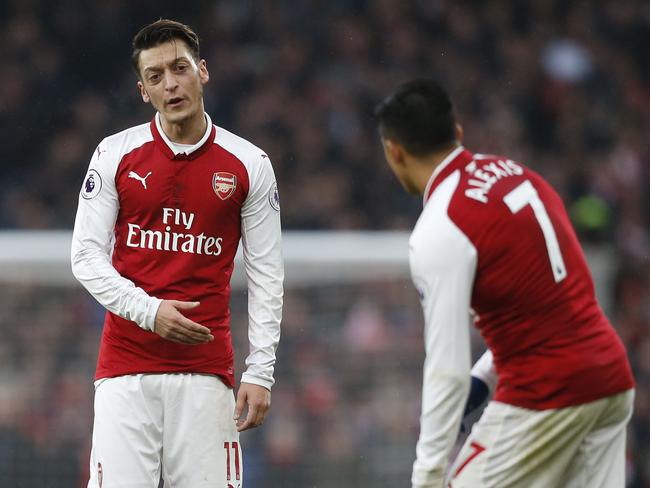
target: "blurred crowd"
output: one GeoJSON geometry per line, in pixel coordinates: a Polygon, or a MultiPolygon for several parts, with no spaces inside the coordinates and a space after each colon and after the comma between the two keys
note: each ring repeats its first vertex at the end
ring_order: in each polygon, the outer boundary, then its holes
{"type": "MultiPolygon", "coordinates": [[[[420,405],[421,368],[423,359],[422,330],[418,299],[410,284],[401,280],[362,284],[309,287],[287,290],[282,346],[279,350],[272,409],[263,428],[248,432],[241,436],[245,451],[244,471],[247,486],[258,488],[325,488],[363,486],[394,488],[409,479],[417,436],[420,405]]],[[[10,488],[82,488],[87,481],[93,410],[92,381],[104,311],[84,291],[76,288],[33,286],[0,286],[0,410],[0,486],[10,488]]],[[[247,296],[243,290],[235,290],[232,301],[233,313],[232,324],[238,371],[242,371],[247,347],[247,296]]]]}
{"type": "MultiPolygon", "coordinates": [[[[160,1],[0,0],[0,50],[4,60],[0,90],[0,138],[3,156],[0,186],[0,229],[71,228],[80,184],[92,152],[102,137],[151,119],[153,110],[141,101],[130,66],[131,38],[141,26],[163,16],[187,22],[199,33],[211,78],[205,92],[206,108],[216,123],[243,136],[265,149],[275,164],[286,229],[409,229],[418,215],[420,200],[405,197],[384,163],[372,115],[373,106],[402,81],[418,76],[434,76],[451,90],[469,150],[505,154],[538,170],[561,192],[583,242],[613,249],[617,265],[609,314],[627,345],[638,382],[636,409],[629,441],[630,487],[650,487],[650,195],[650,5],[647,1],[475,0],[299,0],[160,1]]],[[[368,293],[349,293],[344,303],[335,302],[340,295],[289,291],[278,375],[283,378],[274,393],[274,414],[265,430],[251,434],[250,476],[295,477],[294,486],[355,486],[333,482],[335,476],[379,476],[376,486],[391,486],[388,458],[409,467],[417,424],[417,403],[403,400],[419,396],[419,310],[406,291],[395,294],[412,307],[392,303],[386,287],[368,287],[368,293]],[[319,474],[301,464],[303,459],[326,460],[319,474]]],[[[102,312],[79,290],[2,288],[0,308],[0,486],[73,486],[68,482],[57,485],[52,469],[78,474],[87,449],[92,401],[90,385],[102,312]],[[31,480],[41,471],[47,479],[11,484],[7,480],[31,480]]]]}

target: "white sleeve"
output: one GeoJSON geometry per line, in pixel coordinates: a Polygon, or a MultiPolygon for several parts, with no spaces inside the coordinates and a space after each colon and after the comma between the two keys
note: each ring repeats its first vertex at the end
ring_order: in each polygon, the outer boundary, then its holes
{"type": "Polygon", "coordinates": [[[490,393],[494,393],[498,379],[496,371],[494,366],[492,353],[490,349],[486,349],[484,353],[476,362],[472,368],[471,375],[476,377],[483,381],[488,387],[490,393]]]}
{"type": "Polygon", "coordinates": [[[111,263],[115,223],[119,209],[119,203],[115,180],[115,176],[119,162],[119,153],[104,140],[98,147],[92,158],[81,189],[72,240],[71,253],[71,262],[73,275],[103,307],[121,317],[137,323],[142,329],[153,330],[156,313],[162,300],[150,296],[143,290],[135,286],[133,282],[121,276],[111,263]]]}
{"type": "Polygon", "coordinates": [[[443,488],[450,453],[457,437],[470,384],[470,301],[477,260],[476,250],[469,240],[447,216],[447,206],[459,179],[452,175],[439,186],[424,210],[417,224],[410,241],[410,264],[414,283],[421,297],[425,323],[424,339],[426,355],[423,376],[422,406],[420,434],[416,449],[416,460],[413,467],[412,486],[419,488],[443,488]]]}
{"type": "Polygon", "coordinates": [[[282,251],[279,198],[274,174],[269,158],[265,156],[259,156],[259,162],[252,166],[249,193],[242,209],[242,241],[244,262],[248,285],[248,309],[249,323],[248,327],[249,347],[249,354],[246,360],[247,369],[242,376],[242,382],[256,384],[270,389],[274,383],[273,373],[276,358],[275,353],[280,337],[280,325],[282,314],[284,269],[282,251]]]}

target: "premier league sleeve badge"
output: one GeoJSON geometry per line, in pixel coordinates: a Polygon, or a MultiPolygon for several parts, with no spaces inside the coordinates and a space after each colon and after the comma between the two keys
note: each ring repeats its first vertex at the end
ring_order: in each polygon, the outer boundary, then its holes
{"type": "Polygon", "coordinates": [[[102,180],[100,175],[95,169],[90,169],[87,174],[84,180],[83,186],[81,190],[81,195],[84,199],[89,200],[95,197],[100,193],[102,186],[102,180]]]}

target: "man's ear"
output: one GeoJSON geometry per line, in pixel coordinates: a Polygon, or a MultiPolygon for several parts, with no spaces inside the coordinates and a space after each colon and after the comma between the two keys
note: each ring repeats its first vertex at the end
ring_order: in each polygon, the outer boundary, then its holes
{"type": "Polygon", "coordinates": [[[150,98],[144,87],[143,83],[140,81],[138,81],[137,84],[138,87],[142,98],[145,103],[150,103],[150,98]]]}
{"type": "Polygon", "coordinates": [[[201,84],[206,84],[209,80],[209,73],[207,68],[207,64],[205,60],[206,59],[201,59],[198,64],[199,73],[199,77],[201,82],[201,84]]]}
{"type": "Polygon", "coordinates": [[[405,165],[405,151],[402,145],[395,141],[390,139],[384,139],[384,148],[387,156],[393,164],[401,166],[405,165]]]}
{"type": "Polygon", "coordinates": [[[456,141],[460,144],[462,144],[464,136],[464,130],[461,124],[457,123],[455,125],[455,131],[456,141]]]}

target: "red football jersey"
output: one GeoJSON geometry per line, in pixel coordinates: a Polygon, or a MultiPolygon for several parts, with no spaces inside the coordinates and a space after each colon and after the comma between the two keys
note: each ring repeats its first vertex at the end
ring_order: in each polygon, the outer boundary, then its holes
{"type": "Polygon", "coordinates": [[[283,279],[280,234],[279,204],[273,171],[267,156],[252,144],[212,124],[206,114],[208,123],[205,135],[193,148],[172,144],[161,130],[157,119],[107,138],[97,148],[82,189],[73,240],[73,268],[77,277],[108,310],[100,347],[96,379],[134,373],[175,372],[209,373],[219,375],[231,387],[234,383],[229,301],[233,262],[241,237],[249,284],[249,333],[251,348],[244,379],[270,388],[280,323],[283,279]],[[200,301],[200,307],[182,312],[188,318],[210,328],[216,340],[202,345],[184,345],[165,340],[152,332],[156,312],[161,299],[200,301]]]}
{"type": "Polygon", "coordinates": [[[558,195],[538,174],[506,158],[473,154],[458,146],[436,167],[424,191],[424,207],[409,241],[409,257],[413,282],[420,295],[425,321],[424,339],[426,352],[423,379],[421,427],[412,479],[429,480],[430,473],[444,473],[449,453],[457,436],[470,383],[470,326],[473,318],[489,348],[471,372],[493,387],[497,376],[494,400],[533,410],[567,407],[600,399],[632,388],[634,382],[623,345],[597,303],[591,278],[580,246],[558,195]]]}
{"type": "Polygon", "coordinates": [[[471,306],[477,317],[476,324],[493,355],[498,377],[495,400],[530,409],[558,408],[593,401],[631,388],[634,383],[624,346],[596,301],[592,279],[581,248],[560,197],[541,176],[520,164],[499,156],[474,155],[463,150],[437,173],[428,190],[427,197],[436,191],[437,186],[456,171],[460,177],[446,209],[448,217],[469,240],[476,250],[477,260],[471,295],[471,306]]]}

